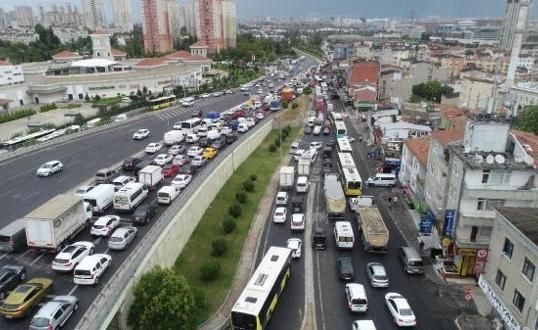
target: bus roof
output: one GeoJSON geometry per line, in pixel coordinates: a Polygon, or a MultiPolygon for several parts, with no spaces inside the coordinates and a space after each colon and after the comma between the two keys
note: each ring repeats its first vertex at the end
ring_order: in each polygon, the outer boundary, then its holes
{"type": "Polygon", "coordinates": [[[173,93],[172,95],[164,96],[157,98],[148,100],[149,103],[153,103],[162,102],[160,101],[175,99],[176,96],[173,93]]]}
{"type": "Polygon", "coordinates": [[[342,169],[344,177],[346,180],[347,181],[351,181],[349,180],[356,181],[360,181],[362,180],[359,173],[357,169],[353,167],[354,168],[344,168],[342,169]]]}
{"type": "Polygon", "coordinates": [[[336,221],[335,224],[335,229],[339,235],[343,235],[347,234],[351,236],[353,236],[353,232],[351,224],[349,221],[336,221]]]}
{"type": "Polygon", "coordinates": [[[338,152],[338,159],[342,168],[356,168],[356,165],[351,154],[346,152],[338,152]]]}
{"type": "Polygon", "coordinates": [[[350,144],[348,139],[346,138],[338,138],[337,141],[338,146],[338,150],[341,152],[346,152],[351,153],[352,151],[352,149],[351,144],[350,144]]]}
{"type": "Polygon", "coordinates": [[[281,271],[288,261],[291,253],[291,250],[287,248],[271,246],[265,255],[232,309],[232,312],[239,312],[253,315],[257,315],[260,311],[263,305],[267,299],[281,271]]]}

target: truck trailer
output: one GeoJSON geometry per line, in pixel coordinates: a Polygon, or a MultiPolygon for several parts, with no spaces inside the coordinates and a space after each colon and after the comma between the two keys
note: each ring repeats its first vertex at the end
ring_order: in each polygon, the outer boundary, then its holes
{"type": "Polygon", "coordinates": [[[331,173],[325,175],[324,187],[325,203],[327,215],[329,219],[343,219],[345,214],[346,206],[346,200],[344,192],[336,174],[331,173]]]}
{"type": "Polygon", "coordinates": [[[357,219],[360,236],[364,246],[364,250],[367,252],[378,253],[386,253],[389,240],[389,232],[377,207],[373,203],[374,198],[365,196],[358,198],[362,200],[357,203],[355,210],[357,213],[357,219]],[[371,202],[369,204],[363,201],[368,198],[371,202]]]}

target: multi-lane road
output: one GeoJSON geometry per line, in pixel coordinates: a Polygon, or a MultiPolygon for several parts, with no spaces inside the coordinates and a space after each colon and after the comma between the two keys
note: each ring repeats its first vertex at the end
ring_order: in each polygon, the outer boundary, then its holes
{"type": "MultiPolygon", "coordinates": [[[[404,273],[395,255],[397,247],[408,246],[397,225],[400,220],[395,214],[407,211],[402,207],[396,212],[391,212],[382,196],[388,190],[384,188],[365,187],[363,194],[375,196],[375,201],[390,232],[388,253],[384,255],[365,253],[360,242],[350,251],[336,250],[333,234],[333,223],[326,218],[320,156],[312,167],[307,206],[307,223],[307,231],[315,226],[323,228],[328,238],[328,250],[311,250],[311,241],[305,241],[305,235],[291,233],[288,219],[285,225],[272,223],[268,217],[260,256],[272,245],[285,246],[286,240],[291,237],[300,237],[303,241],[303,257],[293,262],[293,273],[272,317],[268,329],[299,329],[305,313],[305,297],[310,289],[308,276],[313,273],[313,290],[315,305],[316,326],[318,330],[350,329],[353,321],[361,319],[372,319],[378,329],[397,329],[384,304],[384,295],[388,292],[398,292],[407,298],[417,317],[417,329],[455,329],[454,319],[461,313],[464,304],[463,293],[452,287],[437,284],[423,276],[411,276],[404,273]],[[350,313],[344,293],[344,282],[338,278],[336,270],[336,259],[341,256],[346,256],[352,258],[355,275],[354,282],[365,285],[368,301],[368,311],[364,314],[350,313]],[[389,276],[390,284],[388,289],[370,287],[365,270],[366,263],[373,261],[384,263],[389,276]],[[312,265],[305,264],[305,256],[308,252],[312,254],[312,265]]],[[[353,157],[363,180],[372,174],[367,166],[366,147],[365,142],[355,142],[353,146],[353,157]]],[[[357,122],[353,123],[349,117],[346,121],[348,134],[358,140],[359,133],[364,135],[357,122]]],[[[313,141],[327,142],[330,137],[306,135],[302,140],[306,146],[313,141]]],[[[344,219],[352,223],[356,240],[359,236],[354,214],[348,209],[344,219]]],[[[345,109],[340,101],[335,101],[336,112],[345,109]]],[[[333,168],[336,173],[335,151],[333,151],[333,168]]]]}

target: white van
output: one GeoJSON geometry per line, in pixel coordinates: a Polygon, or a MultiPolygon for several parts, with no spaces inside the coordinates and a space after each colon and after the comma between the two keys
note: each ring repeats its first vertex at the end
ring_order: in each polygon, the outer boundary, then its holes
{"type": "Polygon", "coordinates": [[[300,145],[301,144],[297,141],[294,141],[290,146],[290,151],[289,153],[293,155],[295,155],[296,151],[299,149],[300,145]]]}
{"type": "Polygon", "coordinates": [[[91,205],[93,213],[101,214],[112,205],[116,186],[112,184],[100,184],[95,187],[83,195],[83,200],[91,205]]]}
{"type": "Polygon", "coordinates": [[[157,193],[157,199],[158,203],[165,204],[171,204],[174,199],[179,195],[180,191],[180,189],[176,187],[172,186],[163,186],[157,193]]]}
{"type": "Polygon", "coordinates": [[[148,189],[143,183],[139,182],[129,182],[123,187],[114,194],[114,209],[120,211],[131,211],[135,209],[146,197],[148,193],[148,189]]]}
{"type": "Polygon", "coordinates": [[[243,133],[247,132],[249,129],[248,125],[245,123],[239,123],[237,129],[238,132],[243,133]]]}
{"type": "Polygon", "coordinates": [[[254,119],[255,118],[249,117],[247,118],[246,119],[246,123],[248,126],[250,128],[256,125],[256,123],[254,119]]]}
{"type": "Polygon", "coordinates": [[[178,130],[171,130],[164,133],[164,137],[163,137],[165,145],[172,145],[177,144],[183,142],[184,138],[182,131],[178,130]]]}
{"type": "Polygon", "coordinates": [[[379,187],[392,187],[396,185],[396,178],[395,174],[391,173],[379,173],[371,177],[367,180],[368,185],[379,187]]]}
{"type": "Polygon", "coordinates": [[[221,133],[217,130],[216,129],[212,129],[207,132],[207,139],[211,140],[215,140],[220,138],[221,137],[221,133]]]}
{"type": "Polygon", "coordinates": [[[367,312],[368,302],[365,289],[363,285],[356,283],[347,283],[345,286],[345,292],[348,303],[349,308],[351,312],[367,312]]]}
{"type": "Polygon", "coordinates": [[[350,221],[336,221],[334,227],[334,233],[336,245],[337,249],[352,249],[354,245],[354,235],[350,221]]]}
{"type": "Polygon", "coordinates": [[[308,192],[308,177],[304,176],[300,176],[297,178],[296,189],[297,193],[304,193],[308,192]]]}
{"type": "Polygon", "coordinates": [[[100,278],[104,272],[110,265],[112,259],[110,255],[106,254],[94,254],[85,257],[81,260],[79,264],[75,267],[74,272],[74,283],[84,285],[93,285],[98,283],[100,278]]]}
{"type": "Polygon", "coordinates": [[[208,130],[207,126],[202,126],[198,128],[197,136],[200,137],[206,137],[207,135],[208,130]]]}

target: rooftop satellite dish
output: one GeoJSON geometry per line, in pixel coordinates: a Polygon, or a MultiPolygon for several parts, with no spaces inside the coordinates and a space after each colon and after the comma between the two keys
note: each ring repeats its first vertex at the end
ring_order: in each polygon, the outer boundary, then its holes
{"type": "Polygon", "coordinates": [[[476,154],[475,157],[476,163],[479,164],[483,164],[484,160],[483,156],[482,156],[478,154],[476,154]]]}
{"type": "Polygon", "coordinates": [[[497,162],[499,164],[504,164],[505,162],[505,157],[503,155],[499,154],[495,155],[495,162],[497,162]]]}
{"type": "Polygon", "coordinates": [[[494,162],[494,156],[490,154],[491,155],[487,155],[486,159],[486,163],[490,165],[492,165],[494,162]]]}
{"type": "Polygon", "coordinates": [[[534,160],[532,156],[528,155],[524,158],[526,159],[524,160],[527,165],[532,165],[534,164],[534,160]]]}

